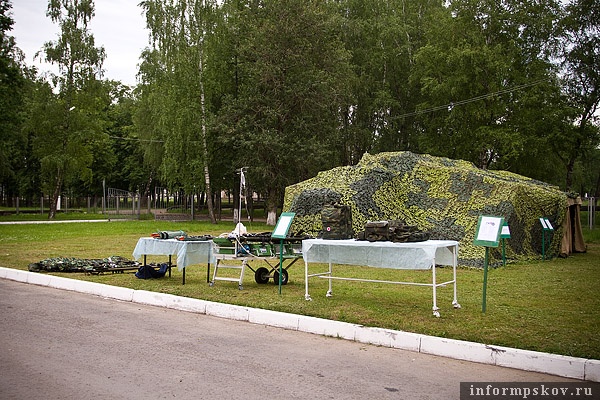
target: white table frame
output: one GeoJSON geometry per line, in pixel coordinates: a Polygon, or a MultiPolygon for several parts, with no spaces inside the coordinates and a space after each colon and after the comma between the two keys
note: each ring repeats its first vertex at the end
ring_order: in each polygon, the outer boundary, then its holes
{"type": "Polygon", "coordinates": [[[213,244],[212,240],[196,241],[187,240],[183,241],[172,239],[158,239],[150,237],[144,237],[139,239],[133,252],[133,256],[136,261],[143,256],[145,266],[147,255],[164,255],[169,256],[169,272],[172,254],[177,256],[177,266],[178,270],[182,271],[182,284],[185,285],[185,278],[186,266],[194,264],[207,263],[207,283],[210,279],[210,265],[214,258],[213,251],[213,244]]]}
{"type": "MultiPolygon", "coordinates": [[[[436,318],[441,316],[437,304],[437,288],[453,284],[453,307],[457,309],[461,307],[457,300],[457,278],[456,269],[457,265],[458,241],[450,241],[430,240],[425,242],[407,243],[375,242],[348,240],[335,240],[309,239],[303,241],[303,247],[302,252],[305,263],[305,300],[312,300],[309,291],[309,278],[316,277],[330,280],[326,297],[332,297],[332,280],[339,280],[408,285],[431,287],[433,296],[433,314],[436,318]],[[333,275],[333,264],[362,265],[373,267],[399,269],[432,270],[432,283],[421,283],[339,277],[333,275]],[[350,260],[343,256],[337,256],[328,252],[333,247],[343,248],[343,246],[354,251],[372,252],[386,254],[385,258],[373,260],[368,260],[365,264],[355,260],[350,260]],[[422,257],[416,265],[407,263],[399,257],[391,264],[386,264],[390,257],[407,251],[422,253],[422,257]],[[436,265],[448,265],[453,267],[453,280],[438,283],[436,276],[436,265]],[[327,271],[309,274],[308,268],[310,262],[317,263],[327,263],[329,267],[327,271]],[[446,257],[439,257],[445,249],[451,252],[451,260],[446,257]],[[315,246],[320,246],[322,251],[316,254],[310,250],[315,246]],[[439,264],[435,264],[437,257],[439,264]]],[[[365,255],[365,259],[369,258],[365,255]]]]}

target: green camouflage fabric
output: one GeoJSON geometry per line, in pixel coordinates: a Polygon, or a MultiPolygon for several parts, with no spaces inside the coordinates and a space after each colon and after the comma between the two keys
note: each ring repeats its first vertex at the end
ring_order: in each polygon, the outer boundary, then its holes
{"type": "Polygon", "coordinates": [[[368,222],[366,223],[363,231],[358,234],[358,239],[372,242],[379,241],[389,241],[397,243],[419,242],[429,240],[430,236],[428,232],[422,232],[415,226],[406,225],[403,221],[394,220],[396,221],[382,221],[368,222]]]}
{"type": "Polygon", "coordinates": [[[349,239],[354,237],[354,233],[352,225],[352,214],[349,206],[338,204],[324,206],[321,212],[322,231],[319,236],[324,239],[349,239]]]}
{"type": "MultiPolygon", "coordinates": [[[[459,264],[463,266],[483,267],[485,248],[473,245],[479,215],[503,216],[510,227],[511,238],[506,240],[506,259],[541,258],[542,240],[542,228],[538,218],[546,217],[556,229],[549,239],[547,234],[545,246],[547,256],[553,256],[559,253],[567,202],[567,195],[554,186],[506,171],[495,171],[479,169],[469,162],[406,152],[389,152],[375,155],[365,154],[357,165],[341,167],[321,172],[315,177],[286,188],[283,210],[296,213],[291,229],[316,236],[324,229],[320,214],[326,205],[337,203],[350,206],[354,237],[363,230],[366,222],[400,220],[430,235],[430,239],[453,240],[459,241],[459,264]]],[[[501,262],[501,247],[491,250],[491,264],[501,262]]]]}
{"type": "Polygon", "coordinates": [[[112,256],[104,259],[83,259],[68,257],[60,257],[44,259],[36,263],[29,263],[28,270],[32,272],[81,272],[95,274],[114,271],[112,272],[122,271],[126,269],[135,270],[141,265],[138,262],[129,260],[126,258],[118,256],[112,256]]]}

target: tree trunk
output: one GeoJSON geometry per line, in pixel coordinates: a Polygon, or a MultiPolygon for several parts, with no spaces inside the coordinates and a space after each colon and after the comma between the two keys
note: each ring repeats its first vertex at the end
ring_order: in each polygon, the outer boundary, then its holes
{"type": "Polygon", "coordinates": [[[205,97],[203,79],[203,44],[201,38],[198,43],[199,59],[199,66],[198,64],[199,72],[200,98],[202,125],[202,140],[204,164],[204,175],[207,204],[208,213],[211,223],[216,224],[217,222],[215,216],[209,169],[209,155],[207,143],[206,122],[205,97]]]}
{"type": "Polygon", "coordinates": [[[266,224],[270,226],[275,226],[277,222],[277,206],[279,198],[278,194],[276,190],[269,190],[267,194],[266,202],[265,206],[266,206],[267,215],[266,224]]]}
{"type": "Polygon", "coordinates": [[[266,224],[270,226],[275,226],[277,221],[277,209],[276,207],[274,208],[269,208],[267,211],[267,215],[266,224]]]}
{"type": "Polygon", "coordinates": [[[48,217],[48,219],[55,219],[57,211],[57,206],[62,186],[62,176],[63,174],[61,169],[59,168],[56,176],[55,183],[52,195],[50,201],[50,206],[48,217]]]}
{"type": "Polygon", "coordinates": [[[573,174],[575,162],[575,157],[571,157],[568,162],[566,166],[566,179],[565,186],[566,184],[565,191],[567,192],[571,191],[572,186],[573,182],[573,174]]]}

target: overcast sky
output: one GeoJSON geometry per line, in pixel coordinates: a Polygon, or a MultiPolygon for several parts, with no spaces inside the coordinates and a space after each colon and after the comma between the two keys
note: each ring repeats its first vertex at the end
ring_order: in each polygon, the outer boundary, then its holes
{"type": "MultiPolygon", "coordinates": [[[[140,53],[148,44],[148,32],[145,28],[145,22],[141,10],[138,6],[140,0],[95,0],[96,16],[92,19],[89,29],[94,36],[97,47],[104,46],[106,53],[106,59],[103,68],[105,72],[104,78],[118,80],[127,85],[135,85],[137,68],[140,53]]],[[[50,66],[33,60],[35,53],[40,50],[45,42],[56,40],[59,30],[58,25],[53,24],[46,14],[48,0],[12,0],[12,14],[14,21],[13,30],[7,33],[15,37],[17,45],[26,54],[26,62],[28,66],[36,66],[40,72],[51,70],[57,71],[50,66]]]]}

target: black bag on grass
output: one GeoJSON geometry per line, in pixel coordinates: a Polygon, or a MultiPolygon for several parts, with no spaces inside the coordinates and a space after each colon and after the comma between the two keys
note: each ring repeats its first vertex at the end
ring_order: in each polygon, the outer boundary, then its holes
{"type": "Polygon", "coordinates": [[[162,263],[157,271],[153,266],[147,265],[142,265],[135,274],[136,277],[140,279],[147,279],[160,278],[164,277],[168,269],[168,264],[162,263]]]}

